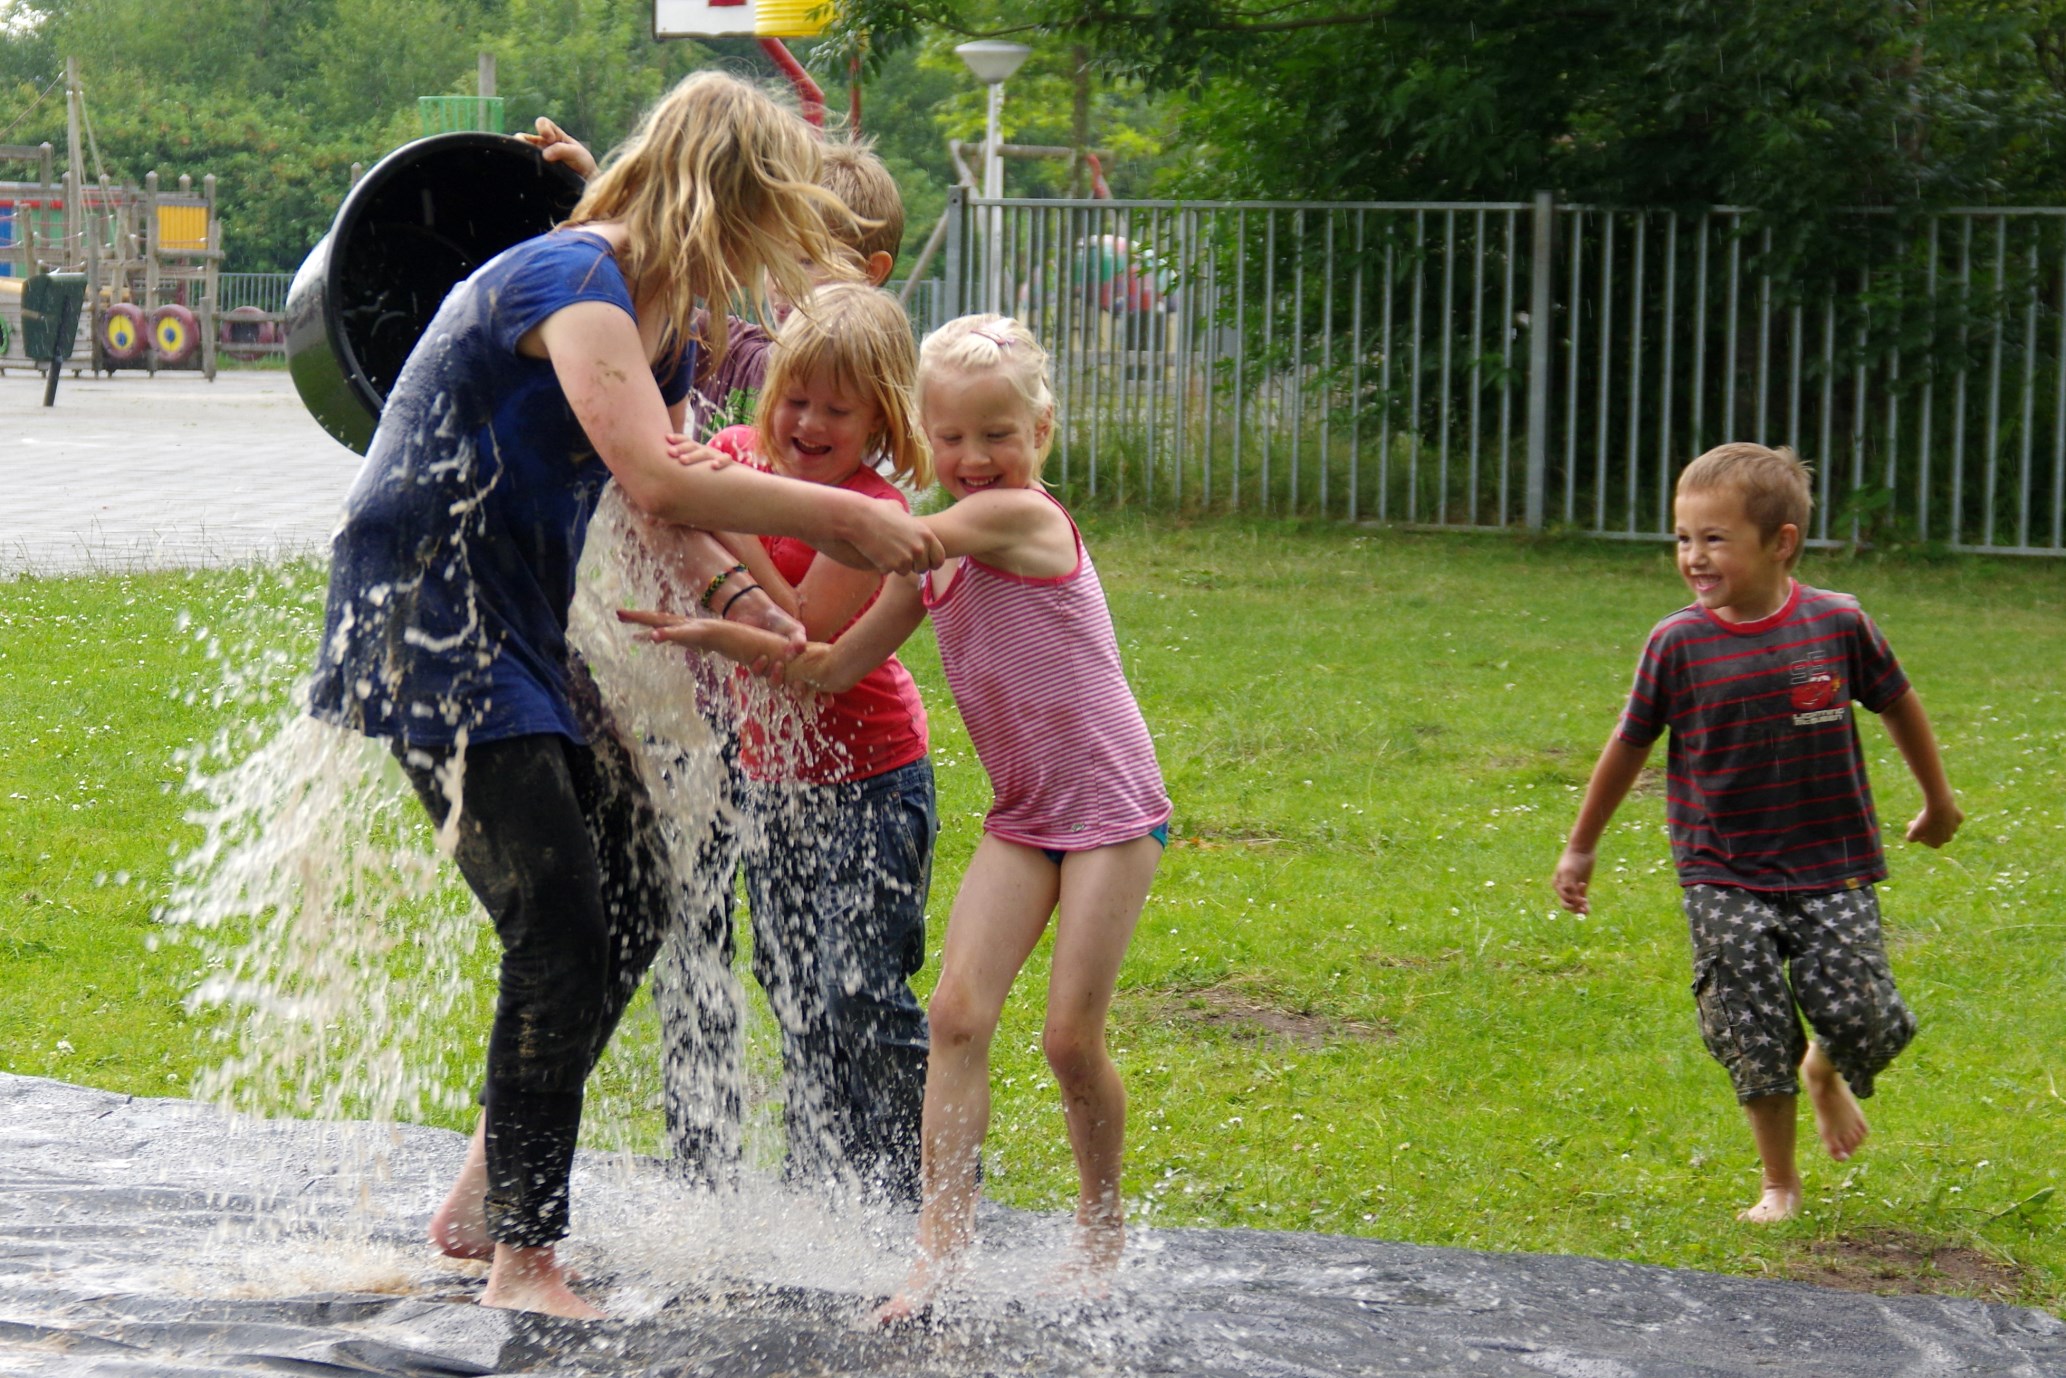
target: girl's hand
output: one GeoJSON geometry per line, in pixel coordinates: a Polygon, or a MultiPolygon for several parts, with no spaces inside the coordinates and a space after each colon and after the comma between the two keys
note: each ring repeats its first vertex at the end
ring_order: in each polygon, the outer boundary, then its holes
{"type": "Polygon", "coordinates": [[[947,557],[940,538],[922,521],[899,509],[895,504],[856,497],[856,502],[847,504],[840,539],[820,546],[821,551],[844,563],[859,568],[871,567],[886,574],[906,574],[939,568],[947,557]]]}
{"type": "Polygon", "coordinates": [[[1583,915],[1589,912],[1588,890],[1596,859],[1596,853],[1578,851],[1567,848],[1559,860],[1553,879],[1553,887],[1560,902],[1570,912],[1583,915]]]}
{"type": "Polygon", "coordinates": [[[736,622],[653,611],[626,609],[616,612],[620,621],[647,628],[642,638],[660,644],[675,644],[694,650],[714,652],[747,667],[755,675],[780,680],[784,668],[802,646],[802,628],[768,599],[760,599],[773,613],[760,620],[787,623],[788,632],[753,623],[743,611],[736,622]]]}
{"type": "Polygon", "coordinates": [[[516,137],[541,150],[544,160],[563,164],[585,180],[592,179],[598,170],[597,160],[589,150],[547,117],[541,116],[535,120],[535,133],[519,133],[516,137]]]}
{"type": "Polygon", "coordinates": [[[713,471],[729,467],[738,461],[722,451],[680,433],[671,433],[664,437],[664,445],[669,458],[685,467],[706,466],[713,471]]]}

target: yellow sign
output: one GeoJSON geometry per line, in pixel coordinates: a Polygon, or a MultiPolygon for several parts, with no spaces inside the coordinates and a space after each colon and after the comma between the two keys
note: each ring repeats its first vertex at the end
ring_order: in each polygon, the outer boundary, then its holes
{"type": "Polygon", "coordinates": [[[206,206],[162,205],[157,207],[159,244],[162,250],[205,250],[208,246],[207,240],[208,228],[206,206]]]}

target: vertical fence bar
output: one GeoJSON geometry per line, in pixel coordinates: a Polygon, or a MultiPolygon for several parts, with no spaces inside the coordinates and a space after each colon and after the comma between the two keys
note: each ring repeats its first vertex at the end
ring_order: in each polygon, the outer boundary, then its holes
{"type": "Polygon", "coordinates": [[[1432,518],[1436,523],[1445,523],[1447,519],[1449,490],[1449,453],[1453,393],[1451,364],[1454,333],[1454,279],[1456,211],[1444,211],[1444,232],[1442,306],[1439,327],[1442,333],[1439,367],[1438,400],[1438,474],[1432,518]]]}
{"type": "Polygon", "coordinates": [[[946,285],[946,305],[950,318],[961,315],[961,278],[965,253],[967,194],[965,188],[958,186],[949,189],[946,212],[947,226],[943,271],[946,285]]]}
{"type": "Polygon", "coordinates": [[[1517,246],[1516,212],[1510,209],[1505,212],[1504,277],[1503,305],[1500,322],[1502,367],[1500,374],[1500,425],[1498,525],[1509,525],[1513,516],[1510,501],[1513,342],[1515,334],[1515,258],[1517,246]]]}
{"type": "Polygon", "coordinates": [[[1692,433],[1687,452],[1689,456],[1696,456],[1707,449],[1703,420],[1706,382],[1705,369],[1709,326],[1708,301],[1710,214],[1703,211],[1696,221],[1699,236],[1696,267],[1695,334],[1695,352],[1690,424],[1692,433]]]}
{"type": "Polygon", "coordinates": [[[1259,390],[1259,411],[1262,394],[1266,393],[1270,400],[1267,422],[1259,419],[1259,427],[1267,426],[1260,437],[1260,505],[1264,514],[1272,510],[1271,475],[1273,442],[1281,422],[1281,377],[1277,374],[1273,357],[1277,305],[1275,295],[1276,216],[1274,212],[1265,212],[1265,257],[1264,262],[1262,367],[1271,371],[1271,385],[1259,390]]]}
{"type": "Polygon", "coordinates": [[[1551,299],[1554,256],[1554,198],[1550,192],[1537,192],[1534,198],[1531,251],[1527,423],[1528,431],[1524,496],[1524,521],[1529,530],[1540,530],[1543,526],[1547,460],[1549,395],[1552,353],[1551,299]]]}
{"type": "Polygon", "coordinates": [[[1331,443],[1331,418],[1336,404],[1337,388],[1333,373],[1333,309],[1336,283],[1335,242],[1335,212],[1330,209],[1322,212],[1325,217],[1325,231],[1322,282],[1322,361],[1320,369],[1322,405],[1320,415],[1318,478],[1318,509],[1323,518],[1327,515],[1329,503],[1329,472],[1332,464],[1331,443]]]}
{"type": "MultiPolygon", "coordinates": [[[[1888,355],[1885,456],[1883,485],[1889,493],[1887,511],[1890,518],[1898,509],[1897,466],[1899,456],[1901,375],[1902,357],[1899,340],[1906,307],[1906,301],[1898,271],[1894,277],[1893,300],[1893,317],[1888,355]]],[[[1904,251],[1896,255],[1896,263],[1906,255],[1904,251]]]]}
{"type": "Polygon", "coordinates": [[[1761,239],[1759,282],[1759,310],[1756,387],[1756,425],[1754,437],[1758,444],[1768,444],[1768,392],[1772,287],[1769,266],[1772,236],[1768,227],[1763,231],[1761,239]]]}
{"type": "Polygon", "coordinates": [[[1231,509],[1239,510],[1241,456],[1246,407],[1246,372],[1247,356],[1245,322],[1246,309],[1245,274],[1247,250],[1246,209],[1236,211],[1236,233],[1235,346],[1233,435],[1229,479],[1229,500],[1231,509]]]}
{"type": "Polygon", "coordinates": [[[1820,492],[1816,507],[1820,538],[1827,540],[1830,535],[1830,498],[1832,486],[1831,472],[1834,466],[1833,448],[1835,361],[1834,345],[1837,327],[1834,293],[1825,294],[1823,380],[1821,404],[1820,461],[1815,468],[1820,481],[1820,492]]]}
{"type": "Polygon", "coordinates": [[[1365,211],[1359,207],[1355,214],[1355,264],[1352,280],[1352,310],[1351,331],[1352,353],[1350,394],[1351,412],[1351,433],[1349,451],[1347,513],[1350,522],[1358,520],[1360,495],[1359,476],[1361,418],[1362,414],[1361,375],[1364,353],[1363,338],[1364,262],[1366,246],[1365,211]]]}
{"type": "Polygon", "coordinates": [[[1570,327],[1567,352],[1565,439],[1564,509],[1565,522],[1572,523],[1576,521],[1578,395],[1580,372],[1579,364],[1583,310],[1582,273],[1582,246],[1585,210],[1574,210],[1571,217],[1572,233],[1570,272],[1570,327]]]}
{"type": "Polygon", "coordinates": [[[1667,229],[1662,360],[1660,374],[1660,405],[1658,435],[1658,466],[1656,484],[1657,530],[1670,532],[1674,525],[1669,492],[1669,485],[1675,459],[1672,441],[1672,420],[1674,396],[1674,351],[1676,332],[1676,293],[1677,253],[1680,217],[1673,211],[1667,217],[1667,229]]]}
{"type": "Polygon", "coordinates": [[[1614,310],[1614,261],[1615,217],[1613,211],[1602,211],[1601,274],[1602,280],[1599,311],[1596,418],[1596,448],[1594,482],[1594,517],[1592,529],[1596,532],[1605,532],[1610,438],[1610,371],[1614,310]]]}
{"type": "MultiPolygon", "coordinates": [[[[1869,269],[1861,268],[1857,290],[1858,318],[1854,340],[1852,430],[1851,492],[1853,496],[1863,487],[1865,475],[1867,356],[1869,315],[1865,302],[1869,288],[1869,269]]],[[[1848,536],[1855,546],[1860,536],[1860,521],[1854,509],[1848,536]]]]}
{"type": "Polygon", "coordinates": [[[1992,345],[1990,366],[1984,478],[1983,545],[1995,545],[1995,513],[1999,464],[2000,398],[2005,329],[2006,295],[2004,288],[2006,264],[2006,217],[1996,216],[1996,240],[1991,291],[1992,345]]]}
{"type": "Polygon", "coordinates": [[[1917,538],[1926,542],[1930,539],[1931,505],[1930,477],[1934,390],[1940,348],[1937,291],[1940,217],[1933,215],[1928,218],[1925,260],[1925,310],[1930,346],[1921,393],[1918,431],[1917,538]]]}
{"type": "Polygon", "coordinates": [[[2016,544],[2021,549],[2029,546],[2032,487],[2034,408],[2036,386],[2035,365],[2038,341],[2039,265],[2036,226],[2029,246],[2027,270],[2028,275],[2019,469],[2019,488],[2016,544]]]}
{"type": "Polygon", "coordinates": [[[2060,286],[2057,312],[2059,335],[2055,353],[2054,438],[2054,463],[2052,489],[2052,523],[2051,548],[2056,554],[2066,547],[2066,490],[2066,243],[2062,243],[2058,277],[2060,286]]]}
{"type": "Polygon", "coordinates": [[[1643,359],[1643,289],[1648,216],[1640,212],[1634,212],[1636,234],[1629,285],[1630,303],[1630,357],[1628,371],[1628,412],[1626,438],[1628,472],[1625,479],[1626,529],[1632,534],[1636,529],[1638,483],[1643,359]]]}
{"type": "Polygon", "coordinates": [[[1799,448],[1803,445],[1800,435],[1805,342],[1804,337],[1804,309],[1801,302],[1795,301],[1790,308],[1789,317],[1790,350],[1788,418],[1785,444],[1799,448]]]}
{"type": "Polygon", "coordinates": [[[1209,508],[1213,500],[1213,467],[1220,328],[1219,274],[1220,230],[1223,212],[1207,210],[1198,221],[1203,282],[1200,310],[1196,313],[1203,364],[1201,374],[1203,388],[1200,403],[1202,424],[1201,467],[1199,490],[1201,505],[1209,508]]]}
{"type": "Polygon", "coordinates": [[[1736,435],[1738,426],[1736,405],[1737,377],[1739,368],[1740,288],[1741,266],[1741,214],[1732,214],[1729,219],[1729,250],[1724,371],[1723,376],[1722,441],[1726,442],[1736,435]]]}
{"type": "Polygon", "coordinates": [[[1294,212],[1293,345],[1289,384],[1292,396],[1289,490],[1287,509],[1293,516],[1298,512],[1300,495],[1301,439],[1305,406],[1303,382],[1303,318],[1306,241],[1306,211],[1301,209],[1294,212]]]}
{"type": "Polygon", "coordinates": [[[1954,398],[1951,511],[1949,538],[1954,545],[1964,540],[1964,457],[1967,411],[1968,360],[1966,347],[1970,339],[1970,301],[1974,222],[1973,216],[1962,217],[1962,245],[1959,312],[1960,330],[1959,370],[1954,398]]]}
{"type": "Polygon", "coordinates": [[[1424,312],[1426,252],[1425,212],[1416,210],[1414,221],[1414,269],[1409,423],[1410,427],[1408,471],[1407,521],[1418,520],[1419,471],[1422,446],[1421,384],[1424,370],[1424,312]]]}
{"type": "Polygon", "coordinates": [[[1381,422],[1378,489],[1378,514],[1380,521],[1388,518],[1390,506],[1390,472],[1392,419],[1391,372],[1393,350],[1396,261],[1396,222],[1387,222],[1385,229],[1386,242],[1384,262],[1380,364],[1381,422]]]}
{"type": "Polygon", "coordinates": [[[1466,524],[1476,524],[1479,519],[1479,501],[1480,419],[1483,373],[1481,365],[1484,260],[1484,211],[1475,212],[1473,231],[1473,266],[1470,345],[1468,370],[1470,393],[1469,419],[1470,433],[1468,452],[1468,504],[1466,524]]]}

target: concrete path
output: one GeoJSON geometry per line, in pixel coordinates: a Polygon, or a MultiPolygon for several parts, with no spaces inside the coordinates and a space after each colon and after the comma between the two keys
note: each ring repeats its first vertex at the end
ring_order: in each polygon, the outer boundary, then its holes
{"type": "Polygon", "coordinates": [[[360,457],[330,438],[306,412],[284,370],[222,371],[212,384],[197,373],[119,373],[110,378],[61,376],[54,407],[43,408],[43,378],[10,367],[0,379],[0,577],[228,564],[319,551],[327,543],[360,457]]]}

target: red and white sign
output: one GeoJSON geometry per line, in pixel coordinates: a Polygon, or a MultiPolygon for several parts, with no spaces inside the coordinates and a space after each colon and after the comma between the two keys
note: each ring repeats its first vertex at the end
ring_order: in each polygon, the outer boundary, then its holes
{"type": "Polygon", "coordinates": [[[695,37],[755,36],[759,5],[756,0],[653,0],[653,34],[656,39],[695,37]]]}

